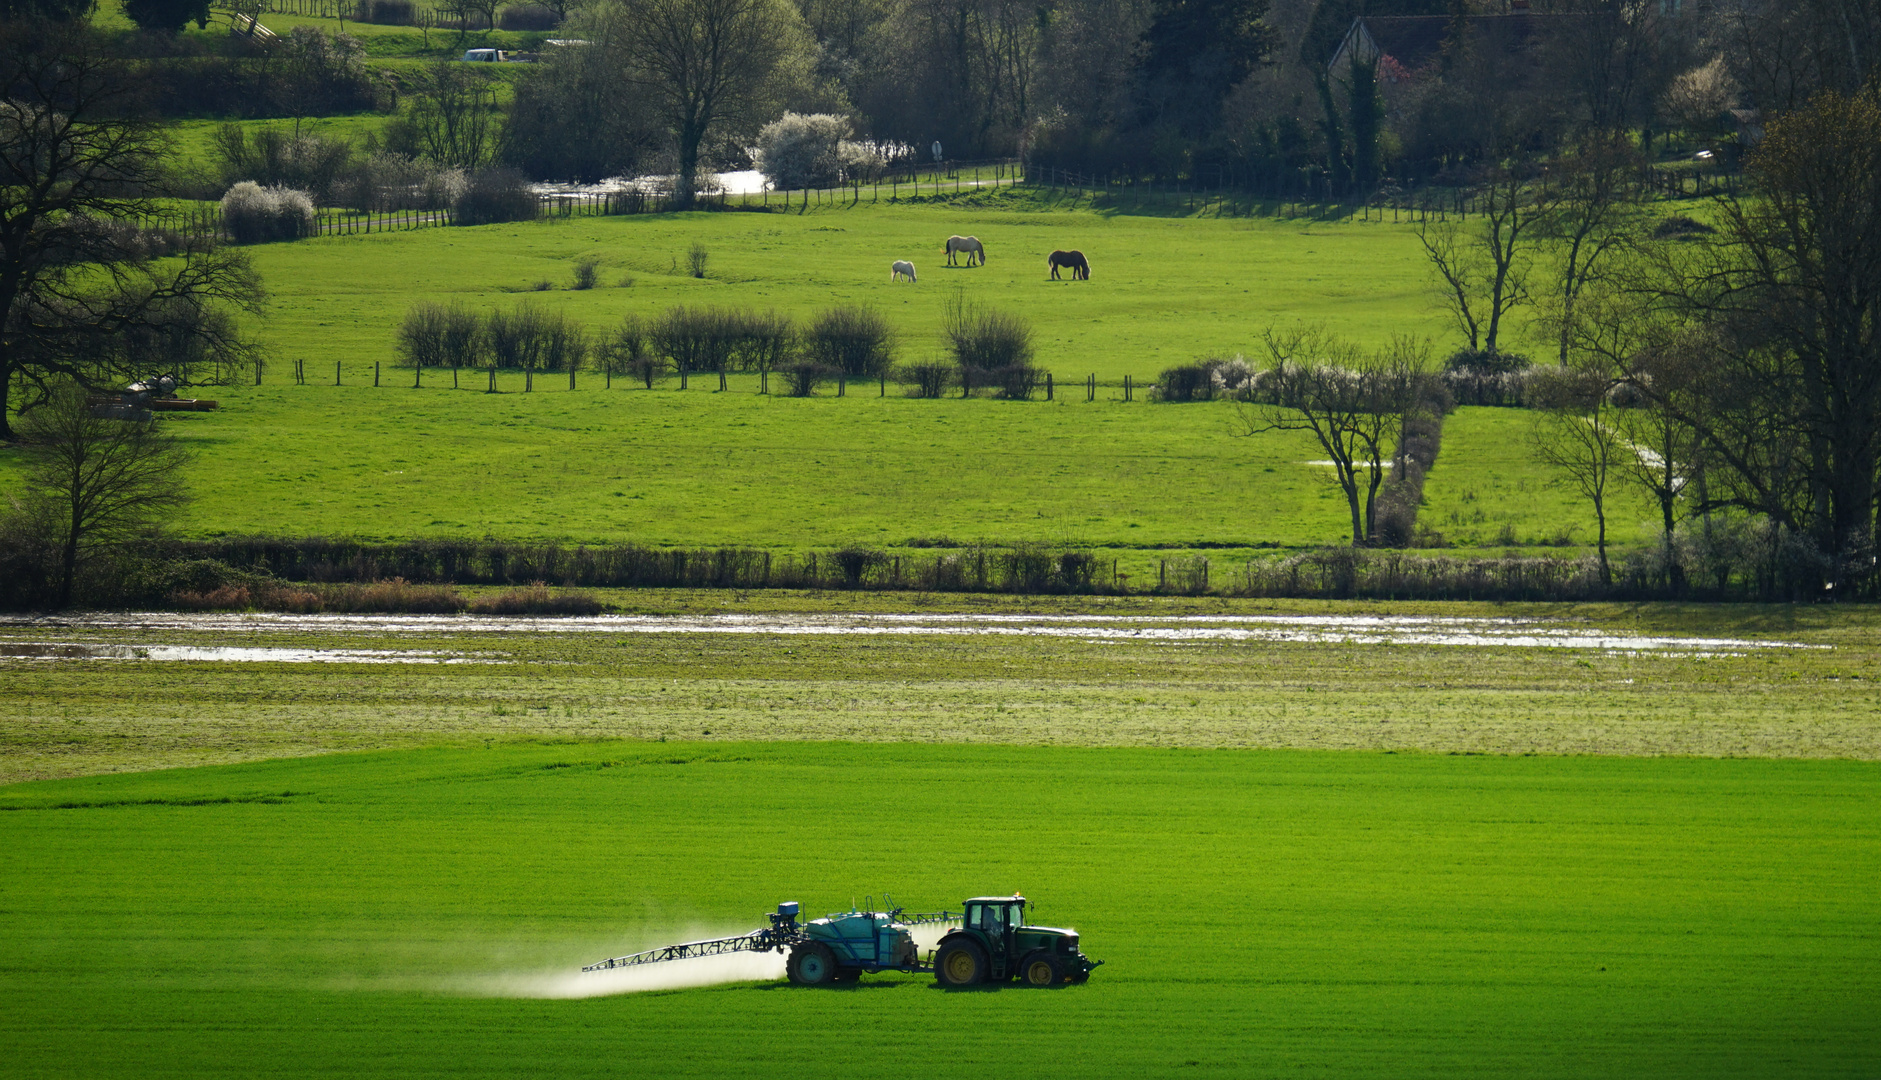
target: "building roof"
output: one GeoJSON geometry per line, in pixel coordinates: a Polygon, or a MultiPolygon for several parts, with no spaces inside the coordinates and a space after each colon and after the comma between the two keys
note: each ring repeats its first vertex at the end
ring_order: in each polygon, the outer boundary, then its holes
{"type": "MultiPolygon", "coordinates": [[[[1357,18],[1330,59],[1329,68],[1337,72],[1349,62],[1349,54],[1355,50],[1362,63],[1386,54],[1412,72],[1440,60],[1454,20],[1450,15],[1431,16],[1378,16],[1357,18]]],[[[1463,17],[1471,43],[1480,47],[1488,47],[1509,56],[1526,52],[1538,35],[1548,34],[1568,20],[1584,17],[1573,15],[1541,15],[1525,12],[1511,14],[1463,17]]]]}

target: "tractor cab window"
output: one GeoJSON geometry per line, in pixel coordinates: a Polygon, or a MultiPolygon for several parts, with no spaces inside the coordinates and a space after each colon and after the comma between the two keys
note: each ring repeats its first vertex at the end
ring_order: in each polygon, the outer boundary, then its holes
{"type": "Polygon", "coordinates": [[[1004,909],[997,905],[980,905],[978,915],[978,928],[991,932],[1001,932],[1004,928],[1004,909]]]}

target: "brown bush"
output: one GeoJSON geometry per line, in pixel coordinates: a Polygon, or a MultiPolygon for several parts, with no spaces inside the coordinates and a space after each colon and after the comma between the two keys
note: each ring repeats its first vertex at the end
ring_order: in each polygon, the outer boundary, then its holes
{"type": "Polygon", "coordinates": [[[470,603],[469,610],[474,614],[497,615],[550,615],[579,616],[599,614],[606,609],[601,600],[592,593],[581,591],[552,592],[545,583],[537,582],[529,586],[509,590],[500,594],[478,598],[470,603]]]}

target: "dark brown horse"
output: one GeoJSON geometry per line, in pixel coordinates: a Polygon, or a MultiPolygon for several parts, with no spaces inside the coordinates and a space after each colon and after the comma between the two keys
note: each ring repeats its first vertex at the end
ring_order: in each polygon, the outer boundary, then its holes
{"type": "Polygon", "coordinates": [[[1071,269],[1074,280],[1090,280],[1090,266],[1088,260],[1081,251],[1073,250],[1069,251],[1055,250],[1048,257],[1051,279],[1059,281],[1061,268],[1071,269]]]}

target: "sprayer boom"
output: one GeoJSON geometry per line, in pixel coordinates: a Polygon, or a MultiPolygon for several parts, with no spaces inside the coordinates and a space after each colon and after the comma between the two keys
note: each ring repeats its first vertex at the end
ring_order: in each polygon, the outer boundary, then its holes
{"type": "Polygon", "coordinates": [[[756,952],[770,951],[780,947],[775,929],[764,929],[746,935],[677,944],[598,962],[584,967],[583,972],[590,972],[653,963],[749,951],[756,952]]]}

